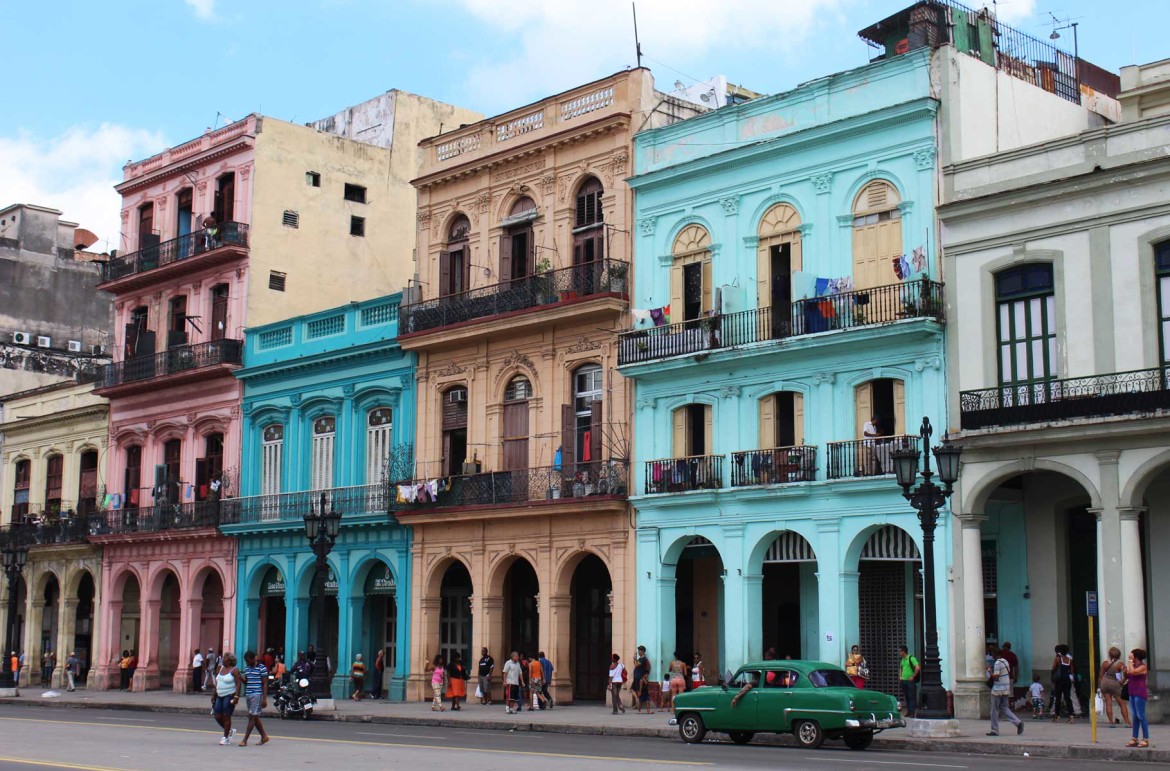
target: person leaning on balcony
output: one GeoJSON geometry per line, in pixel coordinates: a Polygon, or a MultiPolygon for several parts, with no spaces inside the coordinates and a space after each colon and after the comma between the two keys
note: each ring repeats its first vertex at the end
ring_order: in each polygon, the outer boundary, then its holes
{"type": "Polygon", "coordinates": [[[204,246],[205,250],[210,250],[214,248],[218,245],[218,224],[214,216],[210,215],[203,220],[203,227],[206,232],[204,246]]]}
{"type": "Polygon", "coordinates": [[[864,423],[862,431],[864,440],[861,456],[862,474],[868,476],[877,474],[881,472],[878,460],[875,439],[882,435],[879,428],[881,424],[880,418],[875,413],[864,423]]]}

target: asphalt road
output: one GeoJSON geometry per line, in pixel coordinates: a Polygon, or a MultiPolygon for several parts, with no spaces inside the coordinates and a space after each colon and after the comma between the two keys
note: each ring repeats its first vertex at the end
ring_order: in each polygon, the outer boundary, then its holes
{"type": "MultiPolygon", "coordinates": [[[[272,742],[257,747],[255,735],[247,747],[217,745],[220,735],[210,717],[98,710],[48,710],[41,708],[3,707],[0,714],[0,771],[27,771],[34,768],[122,770],[302,769],[465,768],[486,771],[490,769],[617,769],[630,766],[665,769],[835,769],[888,771],[897,768],[946,771],[964,769],[1089,769],[1100,762],[922,752],[851,751],[835,743],[814,752],[774,746],[741,746],[715,741],[692,747],[677,740],[566,735],[516,731],[474,730],[336,722],[327,720],[295,721],[265,720],[272,742]]],[[[1135,769],[1170,767],[1133,763],[1135,769]]]]}

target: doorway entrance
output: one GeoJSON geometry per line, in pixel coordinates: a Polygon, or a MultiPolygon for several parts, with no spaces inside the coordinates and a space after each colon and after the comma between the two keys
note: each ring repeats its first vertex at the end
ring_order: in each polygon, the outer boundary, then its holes
{"type": "Polygon", "coordinates": [[[583,559],[574,571],[570,587],[572,597],[570,663],[574,699],[604,699],[608,683],[608,665],[612,651],[612,612],[611,605],[612,583],[608,569],[598,556],[590,554],[583,559]]]}

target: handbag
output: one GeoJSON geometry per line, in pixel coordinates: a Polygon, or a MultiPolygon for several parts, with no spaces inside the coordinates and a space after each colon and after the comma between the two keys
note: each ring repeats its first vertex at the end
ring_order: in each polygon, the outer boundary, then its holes
{"type": "Polygon", "coordinates": [[[1121,701],[1129,701],[1129,695],[1128,680],[1122,686],[1120,696],[1121,701]]]}
{"type": "Polygon", "coordinates": [[[870,677],[870,671],[867,665],[863,664],[858,667],[858,676],[864,680],[868,680],[870,677]]]}

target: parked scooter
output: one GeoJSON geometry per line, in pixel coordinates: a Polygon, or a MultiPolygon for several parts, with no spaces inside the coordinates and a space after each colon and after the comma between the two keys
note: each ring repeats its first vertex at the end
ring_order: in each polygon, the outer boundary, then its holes
{"type": "Polygon", "coordinates": [[[306,678],[292,679],[280,688],[274,699],[274,705],[282,719],[299,716],[306,721],[311,717],[316,701],[309,689],[310,681],[306,678]]]}

